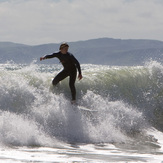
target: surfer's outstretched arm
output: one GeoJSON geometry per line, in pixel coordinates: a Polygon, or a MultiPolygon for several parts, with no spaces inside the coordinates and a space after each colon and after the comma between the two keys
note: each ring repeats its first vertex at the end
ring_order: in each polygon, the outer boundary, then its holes
{"type": "Polygon", "coordinates": [[[43,57],[40,57],[40,61],[47,59],[48,59],[52,58],[57,57],[59,52],[58,53],[54,53],[50,55],[47,55],[43,57]]]}

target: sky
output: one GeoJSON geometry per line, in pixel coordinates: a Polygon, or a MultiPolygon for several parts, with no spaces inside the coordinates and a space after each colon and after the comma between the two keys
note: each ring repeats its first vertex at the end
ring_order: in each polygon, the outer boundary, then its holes
{"type": "Polygon", "coordinates": [[[0,0],[0,42],[8,41],[17,43],[21,43],[29,45],[36,45],[50,43],[59,43],[64,41],[69,42],[99,38],[105,37],[119,39],[147,39],[158,40],[163,41],[163,0],[0,0]]]}

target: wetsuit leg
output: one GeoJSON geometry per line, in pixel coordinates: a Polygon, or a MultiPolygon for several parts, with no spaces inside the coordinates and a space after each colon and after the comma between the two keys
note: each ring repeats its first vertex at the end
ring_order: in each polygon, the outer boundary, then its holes
{"type": "Polygon", "coordinates": [[[69,76],[70,77],[69,82],[69,86],[71,91],[72,99],[72,100],[76,100],[76,91],[75,84],[77,72],[76,69],[70,72],[64,70],[62,71],[53,79],[52,84],[55,86],[62,80],[69,76]]]}
{"type": "Polygon", "coordinates": [[[68,72],[64,70],[63,70],[53,79],[52,84],[55,86],[62,80],[66,78],[68,76],[69,76],[68,72]]]}
{"type": "Polygon", "coordinates": [[[72,96],[72,100],[76,100],[76,90],[75,85],[76,77],[77,73],[75,69],[74,72],[73,70],[70,74],[69,84],[72,96]]]}

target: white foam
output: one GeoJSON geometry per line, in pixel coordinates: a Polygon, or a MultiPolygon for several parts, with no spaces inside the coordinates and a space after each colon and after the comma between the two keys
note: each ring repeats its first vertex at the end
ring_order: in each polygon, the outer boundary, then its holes
{"type": "MultiPolygon", "coordinates": [[[[91,77],[89,80],[83,79],[81,83],[77,82],[78,93],[82,94],[78,103],[88,109],[97,110],[97,112],[85,113],[78,111],[78,107],[74,108],[65,94],[70,94],[69,88],[66,93],[53,93],[49,92],[49,87],[51,83],[51,78],[59,71],[58,67],[53,75],[49,69],[45,73],[46,65],[42,65],[41,69],[39,65],[32,64],[32,65],[23,67],[18,69],[14,68],[16,70],[4,69],[0,72],[0,83],[1,81],[0,90],[1,91],[0,102],[1,116],[5,123],[1,122],[0,129],[3,131],[1,136],[4,143],[22,145],[40,145],[53,144],[51,140],[56,140],[68,142],[79,142],[81,143],[86,142],[90,143],[121,142],[126,142],[126,140],[130,140],[131,133],[143,132],[144,128],[148,128],[147,123],[142,112],[136,107],[134,107],[126,102],[117,99],[111,100],[110,95],[112,94],[108,90],[100,89],[105,93],[103,94],[99,93],[100,85],[100,81],[96,86],[99,88],[94,90],[91,86],[91,77]],[[83,94],[79,90],[80,86],[86,90],[83,94]],[[107,97],[105,91],[110,93],[107,97]]],[[[108,84],[106,75],[112,71],[113,74],[120,70],[120,68],[115,71],[110,68],[102,67],[106,72],[99,74],[101,78],[100,80],[105,79],[105,84],[103,88],[107,88],[108,84]]],[[[67,81],[61,84],[63,90],[68,87],[67,81]]],[[[125,68],[125,77],[130,69],[125,68]]],[[[86,70],[86,78],[88,75],[88,70],[86,70]]],[[[92,70],[94,73],[94,66],[92,70]]],[[[116,83],[119,84],[120,80],[116,83]]],[[[96,72],[98,67],[96,66],[96,72]]],[[[91,69],[90,64],[89,67],[91,69]]]]}

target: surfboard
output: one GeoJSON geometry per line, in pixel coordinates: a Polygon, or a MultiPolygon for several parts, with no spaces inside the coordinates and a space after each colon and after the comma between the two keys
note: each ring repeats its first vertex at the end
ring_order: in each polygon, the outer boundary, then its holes
{"type": "Polygon", "coordinates": [[[77,110],[89,112],[97,112],[97,110],[94,110],[87,107],[79,104],[79,103],[75,101],[71,101],[72,106],[74,110],[77,110]]]}
{"type": "Polygon", "coordinates": [[[83,106],[80,105],[76,107],[80,110],[92,112],[97,112],[97,110],[93,110],[83,106]]]}

